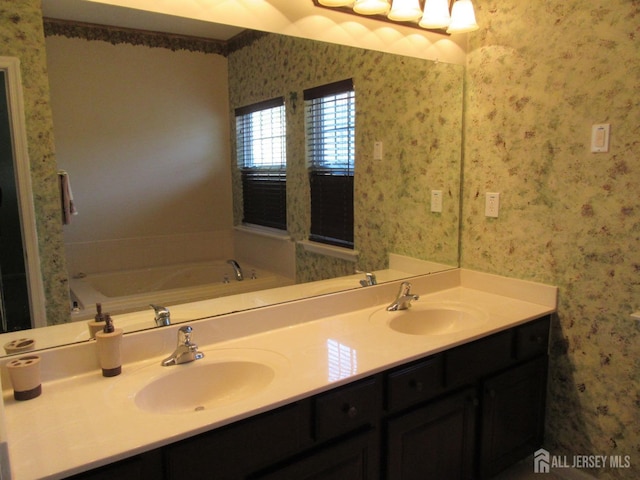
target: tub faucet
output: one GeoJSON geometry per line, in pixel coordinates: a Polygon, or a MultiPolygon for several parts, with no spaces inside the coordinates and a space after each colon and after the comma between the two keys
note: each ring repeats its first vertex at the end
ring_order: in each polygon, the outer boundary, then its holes
{"type": "Polygon", "coordinates": [[[171,324],[170,316],[170,312],[168,308],[158,305],[150,304],[149,306],[154,309],[155,313],[155,321],[157,326],[167,326],[171,324]]]}
{"type": "Polygon", "coordinates": [[[386,309],[389,311],[405,310],[410,308],[412,301],[419,299],[419,296],[414,294],[410,294],[411,284],[408,282],[402,282],[396,298],[386,309]]]}
{"type": "Polygon", "coordinates": [[[168,357],[162,361],[161,366],[171,366],[191,362],[200,359],[204,357],[204,353],[198,351],[197,345],[191,342],[191,334],[193,330],[191,326],[184,326],[179,328],[178,333],[178,340],[176,350],[168,357]]]}
{"type": "Polygon", "coordinates": [[[238,281],[242,281],[244,279],[242,270],[240,266],[237,261],[233,259],[230,259],[226,261],[229,264],[233,267],[236,280],[238,281]]]}

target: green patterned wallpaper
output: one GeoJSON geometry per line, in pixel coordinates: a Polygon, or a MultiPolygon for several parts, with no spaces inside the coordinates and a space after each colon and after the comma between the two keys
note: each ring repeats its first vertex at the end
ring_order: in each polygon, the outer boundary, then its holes
{"type": "Polygon", "coordinates": [[[631,455],[633,469],[606,469],[595,473],[601,478],[639,478],[640,472],[640,352],[638,324],[628,316],[640,307],[640,106],[640,2],[624,0],[550,0],[539,2],[512,0],[476,0],[476,11],[481,30],[470,35],[466,74],[465,145],[462,229],[462,267],[559,285],[559,309],[552,338],[546,447],[553,454],[631,455]],[[590,152],[591,124],[611,123],[611,152],[595,154],[590,152]],[[501,210],[499,219],[484,218],[484,192],[501,191],[501,210]]]}
{"type": "MultiPolygon", "coordinates": [[[[284,95],[287,109],[288,205],[288,230],[295,240],[307,239],[309,227],[309,199],[305,152],[303,89],[353,77],[356,92],[355,245],[360,254],[357,266],[363,270],[385,268],[390,252],[451,265],[458,264],[459,187],[460,176],[463,67],[279,35],[266,35],[229,55],[230,109],[284,95]],[[444,194],[444,212],[430,213],[430,193],[431,189],[442,189],[444,194]],[[384,157],[382,161],[373,160],[373,144],[378,140],[383,142],[384,157]]],[[[354,264],[309,253],[297,247],[297,281],[305,281],[353,273],[354,264]]],[[[235,221],[241,221],[241,188],[237,170],[235,176],[235,221]]]]}
{"type": "MultiPolygon", "coordinates": [[[[546,447],[554,454],[632,455],[632,469],[595,472],[599,478],[637,478],[640,467],[640,386],[639,327],[628,315],[640,307],[640,207],[639,203],[640,171],[637,156],[640,145],[640,1],[618,0],[520,2],[516,0],[476,0],[476,13],[482,28],[471,35],[465,81],[464,177],[461,245],[463,267],[558,285],[560,289],[559,311],[553,326],[546,447]],[[604,154],[589,153],[590,124],[612,123],[611,152],[604,154]],[[484,218],[484,192],[501,191],[501,213],[499,219],[484,218]]],[[[33,180],[49,321],[55,323],[66,320],[64,261],[58,216],[54,158],[39,0],[0,0],[0,54],[20,57],[33,180]]],[[[399,176],[416,173],[414,180],[426,183],[425,170],[431,168],[428,161],[413,165],[408,145],[428,143],[425,136],[395,130],[385,133],[385,152],[393,152],[397,163],[373,164],[368,143],[377,136],[370,132],[358,158],[370,176],[357,208],[367,211],[367,231],[386,230],[386,207],[399,214],[400,223],[417,211],[415,205],[379,201],[390,192],[404,188],[399,176]],[[393,187],[381,188],[381,178],[397,179],[393,187]]],[[[309,84],[341,78],[328,51],[320,62],[283,45],[273,52],[280,62],[309,67],[309,84]]],[[[387,66],[371,77],[376,82],[389,82],[378,87],[378,109],[393,108],[394,67],[387,66]]],[[[379,119],[383,129],[417,125],[421,115],[392,110],[379,119]]],[[[294,234],[298,239],[305,230],[306,199],[296,197],[294,234]]],[[[425,237],[425,231],[401,228],[412,246],[425,237]]],[[[386,240],[369,261],[380,262],[393,240],[386,240]]],[[[439,64],[418,75],[449,75],[435,72],[451,67],[439,64]]],[[[431,186],[404,191],[408,203],[412,195],[431,186]]],[[[416,99],[424,88],[421,82],[413,84],[416,99]]],[[[448,92],[431,93],[432,98],[448,99],[448,92]]],[[[303,166],[299,166],[295,178],[304,178],[303,166]]],[[[375,241],[358,238],[358,247],[375,241]]],[[[246,103],[262,99],[248,94],[246,103]]],[[[290,148],[303,148],[298,139],[290,148]]]]}
{"type": "Polygon", "coordinates": [[[39,239],[41,267],[45,292],[47,321],[50,325],[69,321],[69,303],[66,268],[63,246],[57,177],[57,169],[55,161],[51,112],[49,102],[49,87],[47,79],[42,14],[39,0],[0,0],[0,55],[20,58],[28,146],[35,211],[37,232],[39,239]]]}

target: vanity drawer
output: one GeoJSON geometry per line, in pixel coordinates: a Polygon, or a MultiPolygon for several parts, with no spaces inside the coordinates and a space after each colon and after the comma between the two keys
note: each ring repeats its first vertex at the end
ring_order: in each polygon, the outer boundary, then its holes
{"type": "Polygon", "coordinates": [[[337,436],[367,425],[376,426],[381,410],[382,384],[380,376],[375,376],[338,389],[329,393],[319,395],[315,400],[315,415],[314,430],[316,440],[323,440],[337,436]]]}
{"type": "Polygon", "coordinates": [[[515,345],[516,359],[521,360],[531,358],[538,355],[545,354],[548,349],[550,321],[550,317],[547,316],[538,320],[526,324],[516,328],[515,333],[515,345]]]}
{"type": "Polygon", "coordinates": [[[192,480],[202,478],[243,478],[251,472],[284,459],[311,445],[310,426],[311,401],[301,401],[231,424],[164,447],[165,470],[166,480],[192,480]]]}
{"type": "Polygon", "coordinates": [[[468,383],[474,383],[482,377],[508,366],[513,362],[512,352],[513,348],[513,335],[512,330],[507,330],[473,342],[455,348],[445,353],[445,383],[447,387],[459,386],[468,383]]]}
{"type": "Polygon", "coordinates": [[[444,355],[435,355],[406,367],[401,368],[390,372],[387,376],[387,391],[386,406],[389,412],[395,412],[429,399],[435,397],[444,390],[444,360],[444,355]]]}

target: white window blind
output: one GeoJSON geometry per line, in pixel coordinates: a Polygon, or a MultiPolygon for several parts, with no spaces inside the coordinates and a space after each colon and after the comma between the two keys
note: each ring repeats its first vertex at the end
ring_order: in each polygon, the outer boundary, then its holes
{"type": "Polygon", "coordinates": [[[243,201],[243,222],[281,229],[286,229],[286,126],[284,102],[283,97],[235,109],[236,123],[237,162],[242,175],[243,201]]]}
{"type": "Polygon", "coordinates": [[[354,248],[353,229],[353,181],[355,158],[355,94],[352,80],[349,79],[304,91],[308,157],[311,194],[311,221],[310,240],[350,248],[354,248]]]}

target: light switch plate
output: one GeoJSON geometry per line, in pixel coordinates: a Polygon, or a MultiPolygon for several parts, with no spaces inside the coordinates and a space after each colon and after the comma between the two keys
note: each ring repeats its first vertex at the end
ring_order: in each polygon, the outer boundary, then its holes
{"type": "Polygon", "coordinates": [[[500,193],[486,193],[485,202],[485,216],[490,217],[497,218],[499,213],[499,207],[500,193]]]}
{"type": "Polygon", "coordinates": [[[609,151],[610,128],[610,124],[597,124],[592,126],[591,147],[591,152],[596,153],[604,153],[609,151]]]}
{"type": "Polygon", "coordinates": [[[441,213],[442,211],[443,206],[442,201],[443,203],[442,196],[442,190],[432,190],[431,193],[431,212],[436,213],[441,213]]]}
{"type": "Polygon", "coordinates": [[[383,154],[383,142],[381,141],[375,141],[374,144],[374,155],[373,153],[374,160],[382,160],[383,154]]]}

